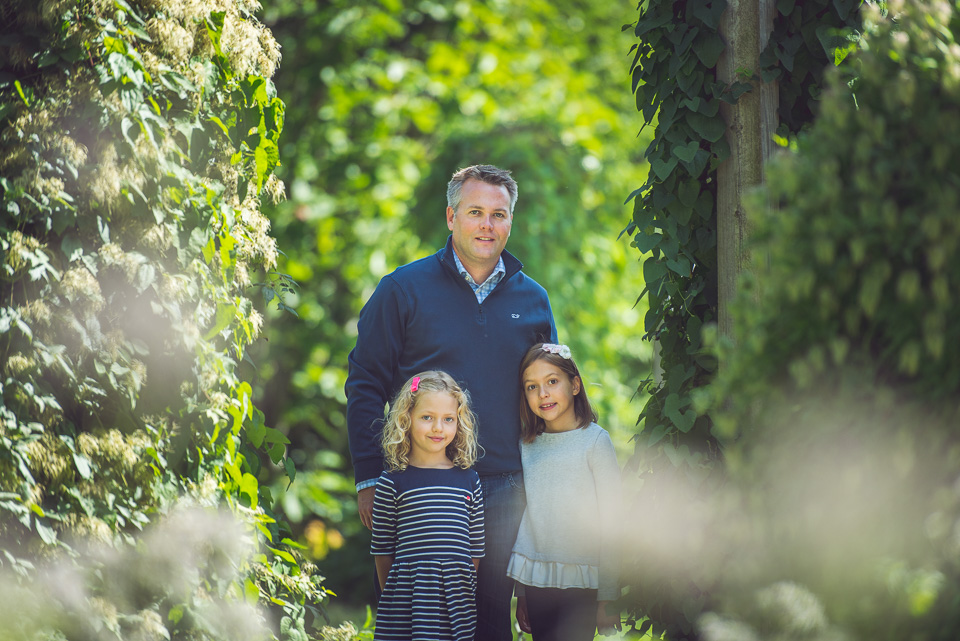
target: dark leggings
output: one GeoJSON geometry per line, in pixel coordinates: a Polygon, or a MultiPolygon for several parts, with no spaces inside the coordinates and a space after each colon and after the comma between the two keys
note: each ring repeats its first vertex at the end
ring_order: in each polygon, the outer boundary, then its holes
{"type": "Polygon", "coordinates": [[[598,603],[596,590],[571,588],[565,589],[524,586],[528,616],[534,641],[593,641],[596,629],[598,603]]]}

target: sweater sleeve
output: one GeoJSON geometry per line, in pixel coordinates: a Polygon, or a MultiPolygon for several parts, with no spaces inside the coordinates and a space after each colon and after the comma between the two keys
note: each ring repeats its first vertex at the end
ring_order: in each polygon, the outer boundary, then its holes
{"type": "Polygon", "coordinates": [[[620,525],[619,512],[621,504],[621,487],[620,470],[613,444],[608,432],[603,429],[589,452],[588,459],[595,484],[600,522],[599,578],[598,601],[616,600],[620,595],[620,525]]]}
{"type": "Polygon", "coordinates": [[[347,423],[350,451],[357,483],[377,478],[383,468],[380,441],[385,407],[389,401],[405,339],[405,326],[406,300],[402,292],[391,277],[382,278],[373,294],[360,312],[356,347],[351,352],[348,358],[348,374],[345,385],[347,400],[347,423]]]}

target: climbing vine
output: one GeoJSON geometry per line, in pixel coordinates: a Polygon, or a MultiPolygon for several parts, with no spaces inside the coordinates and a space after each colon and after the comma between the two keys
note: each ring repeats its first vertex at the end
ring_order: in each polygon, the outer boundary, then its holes
{"type": "MultiPolygon", "coordinates": [[[[747,91],[756,90],[760,82],[778,82],[779,91],[780,137],[788,140],[813,120],[825,69],[841,62],[856,45],[860,28],[859,0],[777,1],[773,32],[760,57],[760,70],[738,70],[737,80],[728,84],[717,80],[717,66],[725,46],[719,32],[721,18],[727,7],[725,0],[646,0],[638,5],[638,21],[623,27],[636,35],[630,72],[637,105],[645,126],[654,126],[654,137],[643,155],[651,167],[646,181],[626,199],[633,202],[633,216],[623,231],[641,255],[644,287],[639,296],[648,302],[642,338],[658,343],[661,373],[639,383],[639,392],[647,398],[638,418],[637,447],[629,467],[643,483],[636,500],[646,509],[642,529],[658,528],[658,520],[666,519],[670,500],[665,491],[678,477],[693,487],[710,486],[709,480],[722,472],[717,464],[722,455],[708,415],[698,415],[693,405],[693,391],[712,381],[717,361],[706,345],[717,320],[717,168],[730,154],[720,103],[734,103],[747,91]]],[[[709,598],[710,579],[702,567],[687,566],[661,573],[641,557],[630,571],[628,604],[635,628],[676,639],[695,637],[693,622],[709,598]]],[[[702,518],[693,502],[680,521],[702,518]]],[[[698,558],[695,541],[687,559],[698,558]]]]}

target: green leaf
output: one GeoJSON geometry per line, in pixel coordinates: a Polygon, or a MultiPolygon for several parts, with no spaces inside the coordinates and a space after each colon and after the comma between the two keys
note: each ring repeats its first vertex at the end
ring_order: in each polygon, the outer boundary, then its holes
{"type": "Polygon", "coordinates": [[[254,411],[251,419],[244,424],[245,431],[251,443],[257,448],[261,447],[268,428],[264,425],[262,412],[258,411],[254,411]]]}
{"type": "Polygon", "coordinates": [[[223,53],[221,47],[221,40],[225,19],[226,11],[217,11],[210,14],[205,23],[206,29],[218,57],[223,57],[223,53]]]}
{"type": "Polygon", "coordinates": [[[274,428],[267,427],[266,430],[265,442],[270,443],[278,443],[286,445],[291,443],[290,439],[280,431],[274,428]]]}
{"type": "Polygon", "coordinates": [[[679,256],[675,259],[667,259],[665,262],[666,266],[672,271],[683,277],[690,277],[691,273],[691,263],[685,256],[679,256]]]}
{"type": "Polygon", "coordinates": [[[38,520],[35,520],[35,527],[38,534],[43,542],[48,545],[55,545],[57,541],[57,534],[55,530],[38,520]]]}
{"type": "Polygon", "coordinates": [[[634,238],[631,244],[638,249],[642,255],[650,251],[659,244],[662,238],[662,234],[658,233],[647,234],[640,231],[634,238]]]}
{"type": "Polygon", "coordinates": [[[84,480],[89,480],[93,477],[89,459],[87,459],[84,455],[77,453],[72,453],[74,463],[79,474],[84,480]]]}
{"type": "Polygon", "coordinates": [[[209,340],[215,336],[221,331],[231,324],[237,313],[237,308],[235,304],[222,302],[218,303],[215,321],[213,325],[204,336],[204,340],[209,340]]]}
{"type": "Polygon", "coordinates": [[[25,105],[29,107],[31,101],[28,99],[20,82],[18,78],[14,83],[15,88],[19,96],[25,105]]]}
{"type": "Polygon", "coordinates": [[[673,146],[672,153],[683,162],[691,162],[699,149],[699,141],[693,140],[683,146],[673,146]]]}
{"type": "Polygon", "coordinates": [[[286,449],[284,443],[276,443],[268,450],[268,454],[271,460],[275,464],[279,464],[283,458],[285,454],[286,449]]]}
{"type": "Polygon", "coordinates": [[[238,486],[238,490],[241,495],[246,495],[249,499],[251,507],[256,507],[258,502],[258,494],[259,484],[255,476],[249,473],[244,473],[241,478],[240,482],[238,486]]]}
{"type": "MultiPolygon", "coordinates": [[[[217,116],[213,116],[207,119],[217,125],[224,134],[229,138],[230,134],[230,127],[225,123],[217,116]]],[[[235,124],[234,122],[230,124],[235,124]]]]}
{"type": "Polygon", "coordinates": [[[712,69],[716,67],[720,56],[726,47],[718,33],[709,33],[696,41],[692,48],[697,57],[705,67],[712,69]]]}
{"type": "Polygon", "coordinates": [[[652,257],[645,259],[643,266],[643,273],[644,281],[649,284],[661,279],[667,274],[667,268],[664,263],[652,257]]]}
{"type": "Polygon", "coordinates": [[[667,424],[663,423],[658,423],[652,431],[647,441],[647,446],[650,447],[657,443],[666,435],[668,428],[667,424]]]}
{"type": "Polygon", "coordinates": [[[727,6],[726,0],[691,0],[690,5],[693,15],[714,31],[718,31],[722,14],[727,6]]]}
{"type": "Polygon", "coordinates": [[[652,30],[663,26],[671,22],[673,18],[671,11],[665,11],[659,15],[647,17],[645,16],[639,20],[634,31],[635,35],[639,37],[652,30]]]}
{"type": "Polygon", "coordinates": [[[726,129],[726,125],[721,117],[718,116],[710,118],[699,113],[689,113],[686,119],[688,123],[700,137],[711,142],[715,142],[724,136],[726,129]]]}
{"type": "Polygon", "coordinates": [[[294,565],[297,565],[297,562],[294,556],[288,552],[284,550],[273,548],[269,548],[273,553],[280,558],[294,565]]]}
{"type": "Polygon", "coordinates": [[[264,138],[256,149],[255,154],[257,188],[259,192],[267,178],[277,165],[279,161],[279,151],[275,143],[268,139],[264,138]]]}
{"type": "Polygon", "coordinates": [[[698,180],[691,179],[682,182],[677,190],[677,195],[681,203],[689,207],[694,207],[701,188],[698,180]]]}
{"type": "Polygon", "coordinates": [[[675,156],[671,156],[665,161],[660,158],[655,158],[650,160],[650,164],[651,168],[660,180],[666,180],[674,170],[678,162],[678,158],[675,156]]]}
{"type": "Polygon", "coordinates": [[[244,596],[248,605],[252,606],[256,606],[259,600],[260,592],[256,584],[248,577],[244,581],[244,596]]]}
{"type": "Polygon", "coordinates": [[[38,68],[42,68],[50,66],[56,63],[60,58],[60,57],[57,53],[49,51],[45,51],[39,58],[37,62],[38,68]]]}

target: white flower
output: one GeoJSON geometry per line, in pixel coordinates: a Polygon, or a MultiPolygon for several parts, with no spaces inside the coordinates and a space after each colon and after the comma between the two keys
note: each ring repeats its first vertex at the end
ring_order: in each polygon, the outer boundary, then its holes
{"type": "Polygon", "coordinates": [[[556,354],[565,359],[570,359],[572,355],[570,349],[567,345],[559,344],[555,344],[543,343],[542,348],[545,352],[556,354]]]}

